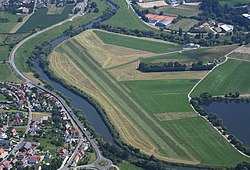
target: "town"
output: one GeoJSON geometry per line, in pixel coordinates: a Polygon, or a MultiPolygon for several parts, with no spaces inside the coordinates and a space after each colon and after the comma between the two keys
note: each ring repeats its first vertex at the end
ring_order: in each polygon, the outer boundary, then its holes
{"type": "Polygon", "coordinates": [[[72,166],[76,166],[86,156],[86,152],[91,150],[89,142],[79,134],[78,129],[73,124],[69,118],[67,112],[59,101],[55,97],[32,85],[27,83],[16,84],[10,83],[0,83],[0,93],[1,97],[0,104],[0,116],[1,120],[0,125],[0,161],[1,159],[0,169],[7,169],[31,167],[35,169],[40,169],[51,164],[52,160],[56,160],[58,164],[63,167],[69,159],[73,156],[72,166]],[[76,151],[76,148],[79,143],[80,145],[76,151]]]}

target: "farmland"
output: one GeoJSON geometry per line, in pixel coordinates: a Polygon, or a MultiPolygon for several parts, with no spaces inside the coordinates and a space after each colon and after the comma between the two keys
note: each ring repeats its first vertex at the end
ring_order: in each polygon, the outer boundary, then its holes
{"type": "Polygon", "coordinates": [[[231,7],[235,6],[233,5],[241,4],[245,4],[249,3],[249,0],[219,0],[220,4],[223,5],[227,4],[231,7]]]}
{"type": "Polygon", "coordinates": [[[85,24],[89,22],[95,18],[101,15],[102,11],[104,11],[106,8],[107,7],[105,3],[99,0],[92,0],[98,4],[98,7],[100,11],[99,13],[88,13],[85,15],[81,17],[76,19],[72,22],[68,22],[62,25],[56,27],[37,36],[35,37],[37,38],[33,38],[27,42],[20,48],[18,50],[15,57],[15,62],[18,69],[23,72],[30,72],[30,68],[28,66],[26,62],[32,51],[35,47],[36,46],[45,41],[52,41],[52,40],[57,38],[62,35],[64,31],[70,27],[71,24],[74,28],[79,26],[80,25],[85,24]]]}
{"type": "Polygon", "coordinates": [[[35,14],[31,16],[27,22],[17,31],[18,33],[29,32],[38,27],[43,28],[45,28],[57,23],[64,20],[69,17],[69,14],[71,10],[73,7],[72,5],[67,5],[64,9],[62,13],[60,14],[56,14],[52,15],[46,14],[48,13],[48,9],[47,8],[39,9],[35,14]]]}
{"type": "MultiPolygon", "coordinates": [[[[107,111],[107,115],[119,133],[122,140],[127,143],[139,148],[142,152],[150,155],[152,154],[157,158],[173,162],[180,162],[188,164],[192,164],[209,165],[214,160],[217,166],[232,166],[245,158],[242,156],[232,147],[205,121],[194,114],[188,104],[187,94],[197,81],[193,79],[169,79],[165,80],[161,79],[155,79],[139,81],[140,80],[128,81],[119,81],[109,73],[110,68],[104,69],[100,63],[96,61],[96,56],[92,56],[91,50],[88,45],[85,33],[90,34],[89,30],[75,37],[62,43],[61,45],[57,46],[49,58],[50,63],[50,67],[58,77],[62,78],[68,83],[82,90],[99,102],[103,108],[107,111]],[[192,142],[187,140],[195,136],[192,142]],[[192,123],[192,127],[188,128],[192,123]],[[205,154],[209,150],[208,155],[205,154]],[[220,150],[217,152],[213,151],[220,150]]],[[[114,68],[126,67],[130,63],[134,61],[115,66],[114,68]]],[[[103,45],[101,47],[107,51],[107,46],[103,45]]],[[[92,40],[97,43],[100,40],[92,40]]],[[[110,34],[111,38],[114,35],[110,34]]],[[[92,36],[93,39],[97,37],[92,36]]]]}
{"type": "Polygon", "coordinates": [[[168,28],[174,30],[179,30],[179,28],[182,28],[183,31],[189,31],[192,26],[198,23],[198,21],[193,19],[189,19],[183,18],[185,19],[182,19],[178,21],[176,21],[178,22],[174,24],[169,26],[168,28]]]}
{"type": "Polygon", "coordinates": [[[8,57],[9,51],[9,47],[7,46],[0,46],[0,62],[6,60],[8,57]]]}
{"type": "Polygon", "coordinates": [[[197,16],[201,11],[199,10],[199,6],[185,5],[179,5],[177,6],[170,6],[160,7],[160,8],[156,10],[158,11],[162,11],[164,15],[177,16],[179,15],[182,16],[188,17],[193,16],[197,16]]]}
{"type": "Polygon", "coordinates": [[[0,12],[0,18],[7,18],[9,21],[5,23],[1,23],[0,26],[0,33],[9,33],[16,24],[18,23],[18,19],[19,17],[23,18],[25,16],[23,15],[13,15],[6,12],[0,12]]]}
{"type": "Polygon", "coordinates": [[[94,31],[96,34],[104,43],[109,44],[121,46],[138,50],[143,50],[148,52],[159,53],[168,52],[182,49],[182,46],[165,42],[164,41],[158,42],[160,41],[151,41],[144,39],[136,38],[132,38],[127,36],[116,34],[111,34],[106,32],[100,31],[94,31]]]}
{"type": "Polygon", "coordinates": [[[12,73],[10,67],[6,64],[0,64],[0,74],[1,72],[0,77],[0,81],[14,81],[16,82],[20,80],[15,76],[13,72],[12,73]]]}
{"type": "Polygon", "coordinates": [[[204,92],[208,92],[212,95],[224,95],[229,93],[230,92],[240,92],[240,94],[249,94],[250,92],[250,85],[249,87],[250,79],[250,75],[245,73],[247,73],[250,71],[250,63],[248,62],[241,61],[229,59],[225,64],[221,65],[212,71],[194,90],[191,95],[193,96],[197,96],[204,92]]]}
{"type": "Polygon", "coordinates": [[[127,86],[131,93],[133,97],[137,99],[141,104],[143,108],[147,108],[148,111],[153,114],[157,113],[176,112],[189,112],[193,111],[189,104],[187,96],[188,93],[197,81],[198,80],[151,80],[147,81],[131,81],[121,82],[123,83],[127,86]]]}
{"type": "Polygon", "coordinates": [[[119,165],[120,170],[143,170],[143,169],[136,166],[132,164],[127,163],[123,163],[119,165]]]}

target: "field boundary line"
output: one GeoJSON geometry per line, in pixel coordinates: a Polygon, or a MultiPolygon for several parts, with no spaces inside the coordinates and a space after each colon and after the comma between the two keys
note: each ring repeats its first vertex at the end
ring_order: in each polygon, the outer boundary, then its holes
{"type": "MultiPolygon", "coordinates": [[[[191,94],[194,90],[203,80],[204,79],[215,69],[223,64],[224,64],[229,60],[227,59],[232,59],[229,57],[228,56],[237,50],[245,46],[243,45],[237,48],[225,55],[225,60],[221,63],[212,68],[203,78],[198,81],[188,94],[189,103],[191,107],[194,111],[198,115],[210,124],[210,122],[203,116],[198,113],[195,109],[190,102],[192,98],[191,99],[191,94]]],[[[248,155],[247,155],[238,149],[232,144],[231,145],[230,140],[227,139],[215,126],[211,125],[227,142],[241,154],[246,157],[249,158],[250,158],[250,156],[248,155]]]]}

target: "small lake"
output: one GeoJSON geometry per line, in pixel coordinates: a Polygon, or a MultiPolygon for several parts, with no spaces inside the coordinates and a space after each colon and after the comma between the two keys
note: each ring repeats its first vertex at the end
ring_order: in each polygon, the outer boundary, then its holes
{"type": "Polygon", "coordinates": [[[230,101],[226,102],[224,101],[222,102],[212,102],[211,104],[207,105],[203,105],[204,110],[208,112],[209,113],[214,113],[218,115],[223,121],[223,125],[227,126],[228,131],[233,134],[246,145],[250,145],[250,131],[249,133],[250,126],[250,122],[249,124],[250,118],[250,103],[245,102],[247,101],[242,102],[230,101]]]}

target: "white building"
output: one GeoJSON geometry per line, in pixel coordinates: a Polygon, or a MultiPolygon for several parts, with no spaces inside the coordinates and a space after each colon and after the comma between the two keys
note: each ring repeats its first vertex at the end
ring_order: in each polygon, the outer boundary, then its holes
{"type": "Polygon", "coordinates": [[[231,25],[224,24],[219,27],[225,32],[232,32],[234,28],[234,27],[235,26],[231,25]]]}

